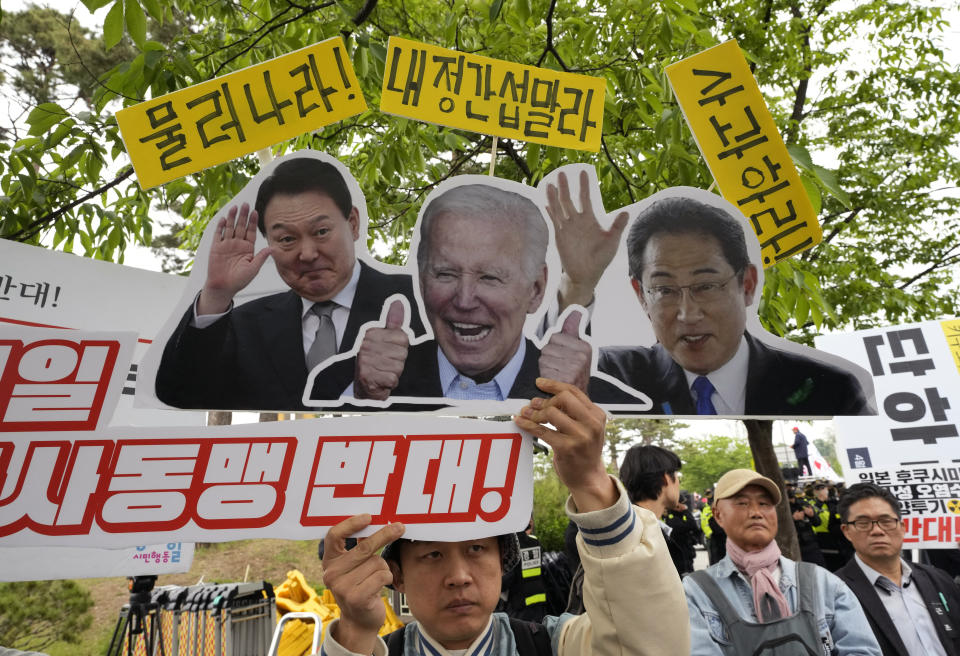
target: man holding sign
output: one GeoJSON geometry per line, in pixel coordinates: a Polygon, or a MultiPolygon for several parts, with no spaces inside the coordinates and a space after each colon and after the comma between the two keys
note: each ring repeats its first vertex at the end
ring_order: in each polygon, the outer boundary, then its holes
{"type": "MultiPolygon", "coordinates": [[[[156,390],[159,400],[176,407],[266,410],[300,410],[308,371],[327,358],[353,347],[360,325],[378,319],[385,298],[397,293],[413,298],[410,276],[383,273],[358,260],[354,248],[360,232],[359,214],[342,173],[332,163],[309,157],[295,157],[281,162],[261,184],[253,211],[246,205],[232,207],[218,223],[209,254],[206,279],[202,289],[166,345],[157,375],[156,390]],[[279,276],[290,289],[234,307],[234,297],[253,280],[268,257],[272,256],[279,276]],[[255,253],[257,229],[267,240],[268,247],[255,253]]],[[[340,391],[351,381],[332,381],[329,376],[323,380],[340,391]]],[[[422,332],[418,317],[414,318],[415,327],[422,332]]]]}
{"type": "Polygon", "coordinates": [[[585,573],[585,614],[545,618],[544,624],[512,623],[505,614],[493,612],[499,598],[502,570],[516,561],[515,535],[451,542],[402,540],[403,526],[395,523],[382,528],[353,549],[345,550],[346,537],[369,526],[370,515],[358,515],[333,527],[325,537],[324,584],[333,591],[342,615],[330,625],[321,651],[326,655],[373,654],[380,656],[390,653],[447,655],[453,652],[510,656],[519,653],[520,645],[532,643],[534,652],[567,656],[596,653],[663,654],[689,654],[689,629],[680,581],[672,567],[656,516],[644,509],[632,507],[622,486],[607,474],[603,462],[605,413],[575,387],[542,378],[536,382],[551,398],[532,400],[515,419],[517,425],[553,447],[555,470],[571,492],[566,511],[581,529],[577,541],[585,573]],[[385,612],[379,597],[383,585],[393,585],[405,595],[415,621],[383,641],[377,637],[385,612]],[[376,552],[386,545],[382,558],[376,552]]]}

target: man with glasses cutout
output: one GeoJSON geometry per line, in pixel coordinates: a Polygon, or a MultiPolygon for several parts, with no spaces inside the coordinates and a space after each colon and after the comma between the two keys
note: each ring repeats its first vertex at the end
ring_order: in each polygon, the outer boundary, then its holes
{"type": "Polygon", "coordinates": [[[741,222],[722,209],[689,196],[667,196],[652,203],[637,216],[629,230],[627,246],[631,284],[659,340],[653,347],[602,347],[597,364],[600,371],[614,376],[654,399],[654,412],[695,415],[854,415],[871,413],[861,386],[853,374],[826,363],[764,344],[746,330],[748,309],[759,295],[757,267],[750,261],[741,222]]]}
{"type": "Polygon", "coordinates": [[[904,562],[901,557],[904,532],[899,504],[889,491],[871,483],[859,483],[850,487],[839,501],[839,512],[843,520],[842,531],[855,550],[856,556],[835,573],[847,584],[858,598],[885,656],[960,656],[960,590],[946,573],[934,567],[904,562]]]}

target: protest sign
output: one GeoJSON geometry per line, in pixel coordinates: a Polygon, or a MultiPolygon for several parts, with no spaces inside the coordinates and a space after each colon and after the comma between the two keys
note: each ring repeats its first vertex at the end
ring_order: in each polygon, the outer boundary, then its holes
{"type": "Polygon", "coordinates": [[[89,431],[105,425],[111,417],[125,380],[136,335],[132,333],[94,333],[0,325],[0,433],[31,431],[89,431]]]}
{"type": "Polygon", "coordinates": [[[359,113],[367,108],[348,54],[340,37],[333,37],[317,44],[245,69],[123,109],[116,114],[118,125],[141,187],[147,189],[255,151],[359,113]]]}
{"type": "MultiPolygon", "coordinates": [[[[19,326],[90,330],[133,331],[137,337],[122,394],[112,415],[105,416],[114,425],[182,425],[205,423],[203,414],[132,407],[139,374],[139,364],[156,334],[186,289],[187,280],[180,276],[158,273],[5,240],[0,241],[0,310],[0,326],[19,326]]],[[[5,333],[15,339],[18,333],[5,333]]]]}
{"type": "Polygon", "coordinates": [[[907,531],[904,543],[921,548],[954,546],[960,539],[960,378],[960,320],[954,319],[819,336],[816,340],[818,347],[844,356],[866,367],[872,374],[877,395],[879,415],[872,417],[835,417],[838,441],[842,444],[846,483],[871,482],[887,488],[900,502],[907,531]]]}
{"type": "Polygon", "coordinates": [[[496,136],[582,150],[597,151],[601,142],[606,81],[602,78],[551,70],[457,51],[392,36],[388,43],[380,106],[381,111],[418,120],[496,136]]]}
{"type": "Polygon", "coordinates": [[[13,433],[0,437],[0,546],[45,546],[120,547],[150,543],[227,541],[252,538],[317,539],[340,520],[365,511],[374,516],[372,530],[389,522],[404,522],[409,538],[459,540],[522,530],[529,520],[532,501],[532,442],[511,423],[435,418],[392,417],[387,431],[379,418],[346,418],[200,428],[110,428],[87,433],[13,433]]]}
{"type": "Polygon", "coordinates": [[[673,188],[611,213],[604,213],[595,171],[586,165],[571,165],[548,174],[537,188],[489,176],[455,176],[435,186],[423,201],[405,267],[387,266],[371,258],[359,236],[366,233],[366,208],[357,183],[338,160],[314,151],[299,151],[268,164],[206,229],[187,289],[144,362],[143,377],[155,384],[140,387],[139,403],[162,407],[291,411],[348,407],[353,411],[387,408],[470,415],[515,413],[533,396],[542,395],[535,382],[542,375],[578,385],[607,410],[637,414],[699,414],[684,369],[711,374],[736,356],[741,376],[717,396],[716,415],[815,417],[875,412],[869,374],[848,361],[775,337],[762,328],[756,313],[763,282],[759,243],[741,211],[715,194],[690,188],[673,188]],[[685,216],[680,253],[697,252],[712,263],[709,271],[675,263],[655,279],[631,274],[625,238],[611,261],[597,257],[592,234],[616,221],[659,225],[666,205],[685,216]],[[676,340],[677,328],[657,302],[648,302],[651,290],[656,296],[696,294],[698,306],[709,307],[711,328],[697,339],[676,340]],[[206,280],[224,280],[215,255],[227,250],[258,265],[255,277],[238,279],[216,308],[201,308],[206,280]],[[598,281],[591,310],[566,306],[559,293],[568,263],[590,264],[598,281]],[[292,230],[281,220],[283,203],[296,201],[318,217],[308,230],[292,230]],[[548,200],[560,185],[574,198],[548,200]],[[327,331],[316,310],[326,307],[331,317],[327,331]],[[255,259],[269,245],[273,266],[255,259]],[[740,256],[729,262],[720,237],[740,256]],[[255,227],[249,219],[251,205],[263,223],[255,227]],[[291,190],[277,202],[272,190],[291,190]],[[583,213],[574,207],[588,197],[583,213]],[[317,344],[327,345],[317,358],[317,344]]]}
{"type": "Polygon", "coordinates": [[[117,549],[107,549],[76,547],[0,547],[0,581],[25,581],[151,575],[188,572],[192,564],[194,549],[194,544],[176,542],[146,545],[117,549]]]}
{"type": "Polygon", "coordinates": [[[760,241],[764,268],[809,248],[821,241],[820,225],[802,182],[737,42],[731,40],[666,67],[666,72],[695,139],[715,179],[721,194],[749,217],[752,228],[760,241]]]}

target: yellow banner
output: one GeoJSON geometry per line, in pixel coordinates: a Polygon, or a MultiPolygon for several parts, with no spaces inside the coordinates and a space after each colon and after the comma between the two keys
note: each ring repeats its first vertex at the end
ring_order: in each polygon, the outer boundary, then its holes
{"type": "Polygon", "coordinates": [[[116,116],[124,142],[142,188],[147,189],[266,147],[364,111],[367,107],[341,37],[335,37],[286,55],[119,111],[116,116]]]}
{"type": "Polygon", "coordinates": [[[561,72],[464,53],[396,37],[390,37],[383,81],[380,109],[385,112],[426,122],[502,137],[582,150],[597,151],[600,147],[606,81],[602,78],[561,72]]]}
{"type": "Polygon", "coordinates": [[[948,346],[952,355],[954,364],[960,373],[960,319],[941,321],[942,329],[946,337],[948,346]]]}
{"type": "Polygon", "coordinates": [[[760,242],[763,261],[765,267],[810,248],[822,240],[819,222],[795,167],[737,42],[731,40],[668,66],[666,72],[691,130],[724,198],[737,205],[749,219],[760,242]]]}

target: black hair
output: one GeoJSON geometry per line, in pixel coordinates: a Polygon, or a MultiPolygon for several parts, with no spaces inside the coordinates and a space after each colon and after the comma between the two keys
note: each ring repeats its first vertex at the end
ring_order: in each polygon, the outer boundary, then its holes
{"type": "Polygon", "coordinates": [[[342,174],[333,164],[313,158],[300,157],[286,160],[275,167],[271,174],[265,179],[259,188],[254,208],[258,215],[258,227],[260,232],[265,235],[265,210],[271,199],[278,195],[293,195],[308,192],[317,192],[328,196],[342,213],[345,219],[349,217],[353,204],[349,190],[342,174]]]}
{"type": "Polygon", "coordinates": [[[658,234],[694,234],[712,237],[716,239],[726,260],[738,275],[741,282],[743,273],[750,263],[742,225],[734,216],[720,208],[689,197],[669,197],[654,202],[636,217],[628,233],[627,246],[630,277],[641,282],[644,266],[644,253],[649,240],[658,234]]]}
{"type": "Polygon", "coordinates": [[[898,518],[902,517],[899,503],[889,490],[872,483],[858,483],[851,486],[840,495],[838,506],[838,512],[843,522],[847,522],[850,507],[855,503],[862,500],[872,498],[879,498],[888,503],[898,518]]]}
{"type": "Polygon", "coordinates": [[[634,445],[625,454],[619,472],[620,479],[627,491],[631,502],[657,499],[664,485],[664,474],[669,474],[673,479],[682,466],[680,458],[673,452],[655,445],[634,445]]]}

